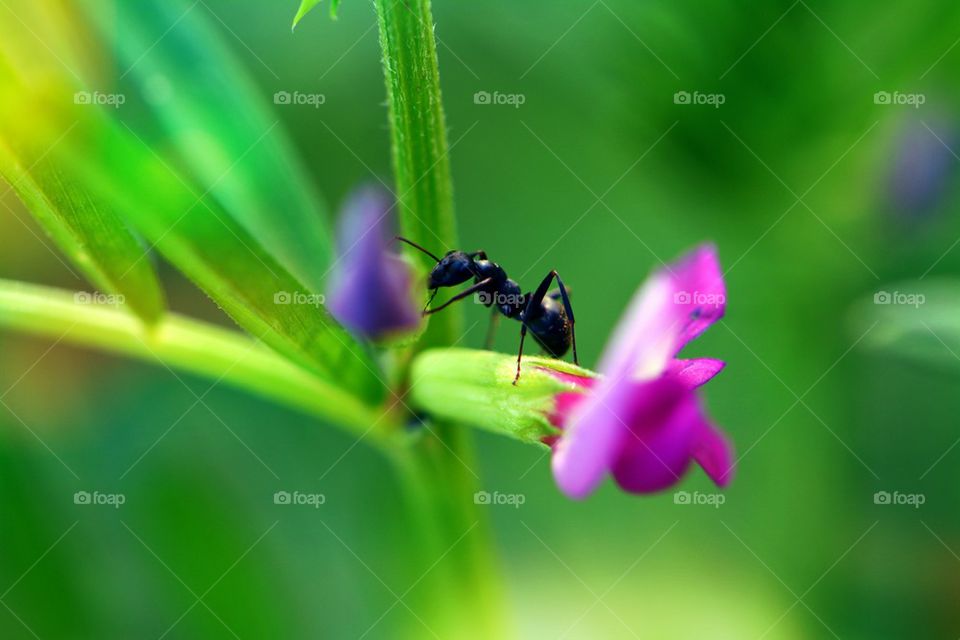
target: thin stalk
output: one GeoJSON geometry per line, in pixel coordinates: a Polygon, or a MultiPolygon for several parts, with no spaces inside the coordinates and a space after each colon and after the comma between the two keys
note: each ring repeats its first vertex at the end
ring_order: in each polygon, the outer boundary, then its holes
{"type": "MultiPolygon", "coordinates": [[[[393,165],[401,230],[404,236],[440,255],[457,247],[452,185],[445,119],[442,104],[431,12],[429,0],[376,0],[388,103],[393,165]]],[[[459,335],[462,322],[461,312],[455,311],[433,317],[419,347],[450,345],[459,335]]],[[[405,246],[405,251],[428,271],[434,264],[429,256],[405,246]]]]}
{"type": "MultiPolygon", "coordinates": [[[[375,0],[387,91],[394,171],[403,235],[438,254],[458,247],[453,209],[453,193],[430,0],[375,0]]],[[[427,568],[436,603],[444,608],[436,621],[458,637],[503,637],[498,577],[494,569],[491,537],[485,514],[477,509],[473,497],[476,485],[469,429],[446,421],[432,421],[428,433],[397,467],[412,508],[436,557],[424,559],[427,568]]],[[[431,317],[430,326],[415,349],[452,345],[460,335],[463,313],[455,307],[444,313],[431,317]]],[[[410,256],[419,261],[425,271],[434,266],[431,257],[412,250],[410,256]]]]}
{"type": "Polygon", "coordinates": [[[155,325],[147,327],[120,306],[97,303],[112,300],[99,294],[77,293],[25,283],[0,280],[0,327],[65,343],[94,348],[147,361],[201,376],[245,390],[343,427],[355,435],[364,434],[374,424],[384,428],[371,430],[365,437],[372,443],[386,444],[392,423],[380,410],[363,404],[351,394],[322,381],[241,333],[170,313],[155,325]]]}

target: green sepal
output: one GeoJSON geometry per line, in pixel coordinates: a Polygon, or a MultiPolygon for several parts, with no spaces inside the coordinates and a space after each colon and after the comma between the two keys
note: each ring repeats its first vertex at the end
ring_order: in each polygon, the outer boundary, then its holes
{"type": "Polygon", "coordinates": [[[524,357],[521,376],[517,385],[513,384],[516,372],[516,357],[488,351],[443,348],[424,351],[412,363],[410,397],[414,407],[437,417],[466,424],[530,443],[541,443],[542,439],[560,433],[547,417],[554,411],[557,394],[563,392],[583,392],[585,387],[555,374],[562,373],[587,379],[597,376],[594,372],[554,359],[535,357],[524,357]]]}

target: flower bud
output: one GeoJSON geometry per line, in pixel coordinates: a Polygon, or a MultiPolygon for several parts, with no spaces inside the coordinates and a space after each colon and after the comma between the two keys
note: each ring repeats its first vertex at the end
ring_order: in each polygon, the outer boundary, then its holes
{"type": "Polygon", "coordinates": [[[412,364],[410,397],[417,408],[433,415],[467,424],[526,442],[543,443],[551,441],[560,433],[551,420],[562,412],[570,394],[580,394],[588,388],[595,373],[555,359],[528,357],[523,358],[523,373],[515,386],[516,358],[505,354],[465,349],[433,349],[421,353],[412,364]]]}

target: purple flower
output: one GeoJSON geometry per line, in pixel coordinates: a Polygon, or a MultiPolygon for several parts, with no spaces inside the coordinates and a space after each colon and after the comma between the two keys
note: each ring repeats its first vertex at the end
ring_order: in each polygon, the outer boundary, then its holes
{"type": "Polygon", "coordinates": [[[347,329],[367,339],[376,340],[415,330],[421,322],[420,310],[414,300],[412,288],[413,279],[410,267],[393,249],[394,239],[390,200],[383,192],[369,187],[357,191],[348,198],[340,217],[337,242],[338,256],[332,280],[327,292],[327,306],[332,315],[347,329]]]}
{"type": "Polygon", "coordinates": [[[955,129],[945,120],[932,120],[932,125],[913,123],[905,133],[896,151],[894,165],[888,179],[888,189],[895,211],[906,218],[921,219],[934,211],[948,193],[957,171],[956,160],[951,149],[958,140],[955,129]]]}
{"type": "Polygon", "coordinates": [[[609,472],[623,489],[634,494],[659,491],[676,483],[695,460],[719,487],[728,484],[733,470],[732,451],[724,436],[707,420],[694,390],[717,374],[725,363],[710,359],[681,360],[674,358],[681,348],[724,314],[725,288],[714,246],[703,245],[671,266],[654,273],[637,293],[606,348],[598,368],[603,377],[584,383],[587,393],[561,393],[551,419],[563,432],[554,442],[553,472],[560,489],[572,498],[583,498],[593,491],[609,472]]]}

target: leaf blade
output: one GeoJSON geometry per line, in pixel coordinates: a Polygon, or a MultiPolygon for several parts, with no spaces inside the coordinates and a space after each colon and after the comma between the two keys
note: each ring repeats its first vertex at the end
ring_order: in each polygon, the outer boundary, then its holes
{"type": "MultiPolygon", "coordinates": [[[[134,120],[127,123],[140,137],[172,146],[176,167],[188,170],[204,191],[209,190],[227,212],[261,241],[283,266],[314,292],[319,292],[334,255],[327,209],[291,143],[268,105],[268,98],[229,48],[220,32],[231,29],[206,5],[177,0],[160,3],[120,3],[108,9],[102,2],[84,2],[81,6],[91,18],[104,42],[111,43],[125,69],[121,82],[133,84],[136,91],[145,97],[151,113],[160,125],[160,132],[151,123],[134,120]],[[229,116],[224,111],[224,105],[229,105],[229,116]]],[[[274,71],[260,60],[273,76],[274,71]]]]}
{"type": "Polygon", "coordinates": [[[0,173],[43,229],[70,261],[100,290],[121,296],[130,309],[146,323],[156,323],[165,310],[164,296],[150,260],[142,260],[144,248],[114,211],[100,202],[95,201],[87,191],[68,182],[62,172],[37,154],[17,154],[4,140],[7,136],[0,136],[0,173]],[[30,165],[20,159],[22,155],[31,155],[30,165]]]}
{"type": "Polygon", "coordinates": [[[274,298],[280,294],[311,296],[313,292],[291,275],[255,237],[223,210],[219,202],[176,171],[160,155],[98,108],[73,103],[72,85],[60,76],[55,83],[48,79],[36,86],[22,84],[11,70],[0,64],[0,122],[24,122],[23,112],[31,114],[29,126],[15,131],[37,149],[46,149],[49,162],[63,172],[69,182],[83,185],[94,197],[110,205],[159,252],[216,302],[238,325],[298,365],[330,383],[351,391],[371,405],[383,399],[384,385],[373,358],[318,305],[280,303],[274,298]]]}

